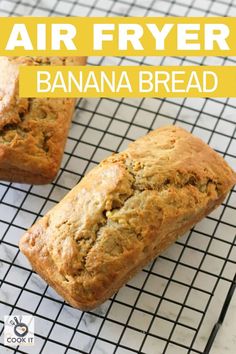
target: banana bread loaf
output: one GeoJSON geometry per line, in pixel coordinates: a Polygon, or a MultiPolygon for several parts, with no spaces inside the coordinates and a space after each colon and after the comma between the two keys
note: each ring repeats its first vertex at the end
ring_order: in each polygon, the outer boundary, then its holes
{"type": "Polygon", "coordinates": [[[175,126],[168,126],[156,130],[130,144],[127,150],[109,157],[88,173],[86,177],[66,195],[64,199],[35,224],[20,240],[20,249],[27,256],[33,267],[69,304],[81,309],[92,309],[106,300],[146,264],[220,204],[236,181],[236,175],[222,158],[201,140],[182,129],[175,126]]]}
{"type": "Polygon", "coordinates": [[[0,67],[1,71],[0,80],[0,180],[36,184],[43,184],[51,182],[57,174],[63,153],[69,127],[75,104],[75,99],[21,98],[19,96],[18,78],[19,70],[19,65],[85,65],[86,61],[84,57],[26,57],[0,57],[0,67]]]}

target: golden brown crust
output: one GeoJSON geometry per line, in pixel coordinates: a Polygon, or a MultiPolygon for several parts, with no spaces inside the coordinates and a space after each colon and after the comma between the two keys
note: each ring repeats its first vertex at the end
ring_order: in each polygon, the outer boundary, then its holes
{"type": "Polygon", "coordinates": [[[57,174],[60,164],[72,115],[74,110],[75,99],[19,98],[18,91],[18,81],[19,65],[85,65],[87,59],[83,57],[72,57],[68,58],[62,57],[0,57],[0,66],[1,70],[0,85],[0,179],[10,181],[35,184],[42,184],[51,182],[57,174]]]}
{"type": "Polygon", "coordinates": [[[34,269],[72,305],[81,309],[92,309],[104,301],[116,291],[139,269],[165,249],[180,236],[221,203],[230,189],[236,181],[236,175],[222,158],[207,145],[181,128],[171,126],[158,129],[132,143],[126,151],[109,157],[93,170],[57,205],[30,229],[21,239],[20,248],[30,261],[34,269]]]}

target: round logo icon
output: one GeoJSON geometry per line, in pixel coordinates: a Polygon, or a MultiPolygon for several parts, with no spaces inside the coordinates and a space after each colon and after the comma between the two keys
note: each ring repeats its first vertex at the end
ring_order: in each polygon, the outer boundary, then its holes
{"type": "Polygon", "coordinates": [[[28,327],[25,323],[21,322],[20,323],[16,317],[14,318],[15,320],[14,331],[15,335],[19,337],[23,337],[27,335],[28,333],[28,327]]]}

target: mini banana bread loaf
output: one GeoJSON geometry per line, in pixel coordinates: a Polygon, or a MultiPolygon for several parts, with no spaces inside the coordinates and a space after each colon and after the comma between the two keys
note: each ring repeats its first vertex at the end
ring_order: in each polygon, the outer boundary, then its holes
{"type": "Polygon", "coordinates": [[[0,180],[36,184],[43,184],[51,182],[58,172],[75,104],[75,99],[21,98],[19,96],[18,78],[19,72],[19,65],[85,65],[86,61],[85,57],[32,57],[26,56],[24,57],[0,57],[0,68],[1,72],[0,79],[0,180]]]}
{"type": "Polygon", "coordinates": [[[168,126],[156,130],[130,144],[127,150],[109,157],[88,173],[86,177],[66,195],[64,199],[27,231],[20,241],[20,249],[27,256],[33,267],[70,305],[82,309],[92,309],[106,300],[146,264],[220,204],[236,181],[236,175],[222,158],[201,140],[182,129],[175,126],[168,126]]]}

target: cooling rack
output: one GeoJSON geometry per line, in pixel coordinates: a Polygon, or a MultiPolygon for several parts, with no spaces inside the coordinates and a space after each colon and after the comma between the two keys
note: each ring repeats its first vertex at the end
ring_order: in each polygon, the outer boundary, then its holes
{"type": "MultiPolygon", "coordinates": [[[[35,319],[35,346],[5,347],[1,335],[0,352],[4,354],[10,353],[57,354],[89,353],[96,354],[130,354],[134,353],[161,354],[209,353],[219,328],[223,321],[235,288],[235,263],[236,189],[232,190],[223,204],[178,241],[157,259],[146,267],[115,295],[97,310],[89,312],[82,312],[69,306],[31,270],[29,265],[18,249],[19,238],[29,226],[56,204],[80,179],[86,172],[111,153],[124,149],[128,143],[151,130],[170,123],[182,126],[208,143],[227,160],[232,167],[236,170],[236,99],[130,99],[83,99],[78,102],[69,135],[60,172],[52,185],[32,186],[0,182],[0,274],[1,286],[0,329],[3,334],[3,315],[32,314],[35,319]]],[[[0,16],[178,16],[236,16],[236,5],[234,1],[224,0],[154,0],[77,0],[27,0],[0,0],[0,16]]],[[[88,59],[91,65],[236,65],[236,58],[207,57],[97,57],[88,59]]]]}

